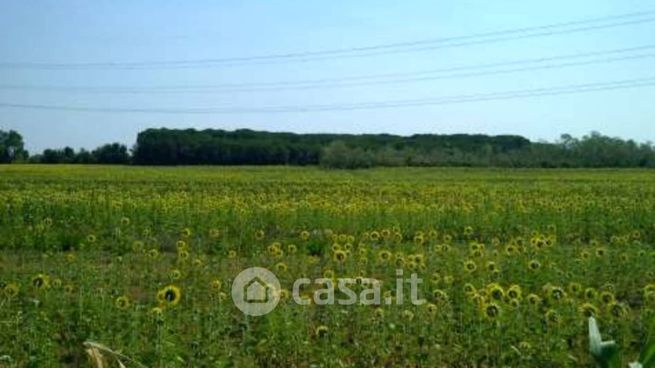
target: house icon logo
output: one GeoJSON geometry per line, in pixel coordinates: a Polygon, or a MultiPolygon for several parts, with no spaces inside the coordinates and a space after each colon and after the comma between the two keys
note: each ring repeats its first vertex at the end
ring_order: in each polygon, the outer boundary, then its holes
{"type": "Polygon", "coordinates": [[[266,303],[272,299],[272,295],[273,291],[271,287],[265,282],[258,277],[255,277],[246,284],[244,292],[245,300],[249,303],[266,303]]]}
{"type": "Polygon", "coordinates": [[[280,285],[279,281],[275,275],[267,269],[259,267],[251,267],[240,272],[232,283],[232,298],[237,308],[241,310],[244,314],[254,316],[262,316],[272,311],[277,305],[279,301],[279,295],[280,285]]]}

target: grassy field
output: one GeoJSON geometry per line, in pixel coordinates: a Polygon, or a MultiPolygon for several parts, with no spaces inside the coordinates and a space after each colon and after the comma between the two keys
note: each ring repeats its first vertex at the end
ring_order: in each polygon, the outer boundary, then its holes
{"type": "Polygon", "coordinates": [[[200,167],[154,168],[147,167],[4,165],[0,169],[0,367],[90,366],[82,343],[88,340],[99,342],[149,367],[476,367],[589,367],[586,316],[596,315],[604,335],[615,339],[629,358],[637,354],[655,305],[655,172],[634,170],[515,170],[408,168],[337,171],[292,167],[200,167]],[[298,306],[288,294],[296,277],[371,278],[382,281],[385,296],[394,295],[395,270],[418,274],[424,280],[419,289],[425,305],[298,306]],[[264,317],[247,317],[235,307],[230,295],[232,279],[242,270],[255,265],[273,270],[282,284],[280,305],[264,317]]]}

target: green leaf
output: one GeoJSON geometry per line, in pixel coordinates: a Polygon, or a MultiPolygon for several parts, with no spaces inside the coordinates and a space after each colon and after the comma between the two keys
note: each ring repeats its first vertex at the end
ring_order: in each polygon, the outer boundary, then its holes
{"type": "Polygon", "coordinates": [[[648,339],[641,352],[639,360],[643,368],[655,368],[655,320],[651,321],[651,325],[648,339]]]}

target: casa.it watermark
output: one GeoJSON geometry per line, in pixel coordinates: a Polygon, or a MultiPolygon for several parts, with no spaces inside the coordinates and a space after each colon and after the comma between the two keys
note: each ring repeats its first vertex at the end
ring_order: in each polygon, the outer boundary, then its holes
{"type": "MultiPolygon", "coordinates": [[[[383,294],[381,280],[369,278],[318,278],[314,279],[306,278],[296,279],[293,283],[290,297],[297,305],[306,306],[312,304],[320,306],[331,305],[389,305],[393,304],[400,305],[404,304],[407,299],[413,305],[425,304],[426,300],[419,297],[418,285],[423,281],[414,272],[406,279],[402,269],[397,269],[393,294],[383,294]],[[302,291],[313,287],[309,295],[302,291]]],[[[281,298],[282,290],[279,280],[274,273],[263,267],[252,267],[241,271],[233,281],[231,293],[235,306],[248,316],[261,316],[269,313],[274,310],[281,298]]]]}

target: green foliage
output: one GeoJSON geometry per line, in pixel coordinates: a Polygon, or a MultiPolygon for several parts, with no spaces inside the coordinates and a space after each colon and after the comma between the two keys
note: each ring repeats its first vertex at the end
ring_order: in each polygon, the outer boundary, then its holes
{"type": "MultiPolygon", "coordinates": [[[[42,163],[77,163],[163,165],[320,165],[327,168],[351,169],[381,166],[430,166],[558,168],[655,167],[655,148],[649,143],[639,144],[631,140],[608,137],[595,132],[578,139],[565,134],[555,143],[533,142],[520,136],[506,135],[493,136],[460,134],[448,135],[422,134],[403,136],[384,134],[303,134],[267,132],[242,129],[233,131],[184,129],[146,129],[139,133],[132,158],[126,146],[116,143],[104,145],[90,152],[82,150],[76,153],[72,148],[47,149],[40,155],[33,156],[29,162],[42,163]]],[[[22,138],[15,132],[4,133],[0,132],[0,162],[24,160],[28,154],[23,150],[22,138]]]]}
{"type": "Polygon", "coordinates": [[[639,361],[643,368],[655,368],[655,319],[652,320],[650,327],[648,337],[646,343],[642,349],[639,359],[639,361]]]}
{"type": "Polygon", "coordinates": [[[349,147],[342,141],[333,141],[323,149],[320,159],[320,164],[325,167],[332,168],[347,169],[368,168],[372,166],[372,156],[361,148],[357,147],[353,148],[349,147]]]}
{"type": "Polygon", "coordinates": [[[0,129],[0,163],[8,163],[25,160],[27,158],[28,154],[24,147],[23,137],[15,131],[11,130],[7,132],[0,129]]]}
{"type": "MultiPolygon", "coordinates": [[[[600,333],[596,321],[594,317],[590,317],[588,321],[589,327],[589,340],[590,352],[596,363],[599,368],[617,368],[621,367],[621,360],[619,354],[619,349],[617,345],[614,341],[602,341],[600,333]]],[[[655,368],[655,320],[652,321],[647,340],[643,347],[638,361],[629,364],[630,368],[655,368]]]]}
{"type": "Polygon", "coordinates": [[[331,168],[362,168],[374,166],[453,166],[502,167],[655,167],[655,151],[650,144],[642,144],[609,137],[594,132],[579,139],[564,134],[559,142],[551,143],[534,143],[522,137],[506,135],[497,136],[457,134],[451,135],[420,134],[406,137],[386,134],[307,134],[277,133],[246,130],[225,131],[221,130],[193,130],[149,129],[138,134],[134,158],[136,164],[165,165],[217,164],[225,165],[316,164],[331,168]]]}
{"type": "Polygon", "coordinates": [[[30,162],[34,163],[57,164],[129,164],[131,159],[128,150],[126,146],[118,143],[113,143],[101,146],[90,152],[84,149],[77,152],[71,147],[66,147],[62,149],[45,149],[41,155],[35,155],[30,158],[30,162]]]}
{"type": "Polygon", "coordinates": [[[373,165],[386,166],[406,165],[417,166],[432,165],[430,166],[455,165],[480,166],[471,158],[464,157],[463,153],[471,154],[477,159],[491,152],[501,154],[525,147],[530,143],[527,139],[517,136],[455,135],[416,135],[405,137],[386,134],[366,134],[362,135],[342,134],[304,134],[261,132],[243,129],[230,132],[221,130],[193,130],[149,129],[138,134],[134,160],[136,164],[168,165],[212,164],[233,165],[255,164],[259,165],[280,164],[309,165],[320,164],[327,167],[342,168],[368,167],[373,165]],[[429,159],[437,153],[445,158],[437,162],[429,159]]]}
{"type": "Polygon", "coordinates": [[[96,163],[115,164],[126,164],[130,162],[130,157],[126,146],[118,143],[114,143],[112,144],[106,144],[94,150],[91,155],[92,155],[96,163]]]}

